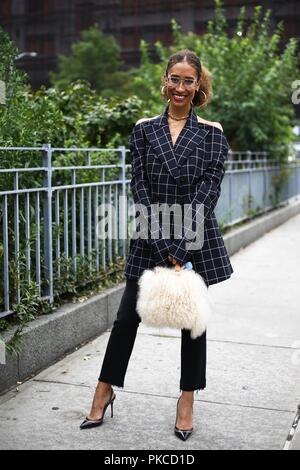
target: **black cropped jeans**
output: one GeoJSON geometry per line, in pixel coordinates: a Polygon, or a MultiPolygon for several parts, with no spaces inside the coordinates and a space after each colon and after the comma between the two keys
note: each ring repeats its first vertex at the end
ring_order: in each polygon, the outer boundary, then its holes
{"type": "MultiPolygon", "coordinates": [[[[138,287],[137,280],[127,278],[125,287],[118,310],[116,319],[113,325],[107,346],[100,373],[99,380],[119,387],[124,387],[124,380],[128,364],[133,348],[139,324],[141,320],[136,311],[136,307],[138,287]]],[[[206,332],[195,339],[191,339],[189,330],[182,329],[181,332],[181,367],[180,390],[189,391],[204,389],[206,385],[206,332]]]]}

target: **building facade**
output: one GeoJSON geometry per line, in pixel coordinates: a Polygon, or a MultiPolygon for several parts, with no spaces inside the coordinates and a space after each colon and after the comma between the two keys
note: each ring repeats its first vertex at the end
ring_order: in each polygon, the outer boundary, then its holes
{"type": "MultiPolygon", "coordinates": [[[[49,71],[58,70],[58,54],[68,54],[72,43],[78,40],[81,31],[96,23],[104,33],[114,35],[121,48],[125,68],[139,65],[139,43],[142,38],[150,44],[150,52],[155,60],[154,42],[160,40],[164,45],[168,45],[172,42],[171,31],[171,19],[175,18],[184,32],[191,31],[202,35],[205,31],[208,20],[214,18],[214,0],[50,0],[0,0],[0,25],[8,32],[19,48],[20,52],[37,52],[37,57],[24,57],[17,62],[26,70],[30,77],[33,87],[37,88],[42,84],[49,84],[48,77],[49,71]]],[[[247,14],[251,16],[254,6],[260,4],[265,9],[271,9],[273,22],[284,21],[285,29],[285,39],[292,36],[300,39],[300,2],[296,0],[262,0],[258,1],[250,0],[224,0],[225,12],[229,30],[234,30],[241,5],[247,6],[247,14]]]]}

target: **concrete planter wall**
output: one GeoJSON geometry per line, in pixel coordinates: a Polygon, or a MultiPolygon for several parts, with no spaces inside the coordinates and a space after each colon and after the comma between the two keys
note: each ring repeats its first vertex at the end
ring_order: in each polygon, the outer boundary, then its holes
{"type": "MultiPolygon", "coordinates": [[[[6,364],[0,364],[0,393],[36,374],[86,342],[98,336],[109,328],[113,322],[126,283],[123,283],[117,287],[109,289],[104,293],[95,296],[82,303],[66,304],[53,313],[41,317],[25,326],[22,336],[22,350],[17,358],[6,353],[6,364]]],[[[4,342],[10,341],[15,329],[4,335],[4,342]]]]}

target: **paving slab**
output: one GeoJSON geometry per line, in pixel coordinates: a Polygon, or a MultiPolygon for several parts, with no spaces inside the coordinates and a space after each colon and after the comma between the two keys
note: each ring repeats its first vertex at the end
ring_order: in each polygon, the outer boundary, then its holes
{"type": "MultiPolygon", "coordinates": [[[[254,345],[214,341],[208,340],[207,363],[207,388],[195,395],[202,400],[214,402],[292,411],[296,409],[298,403],[300,384],[299,365],[291,363],[292,350],[285,348],[267,347],[254,345]],[[288,369],[290,374],[284,374],[288,369]]],[[[166,394],[175,398],[179,393],[180,365],[180,337],[155,336],[144,334],[142,329],[138,333],[125,379],[125,390],[132,392],[138,391],[145,394],[162,395],[166,394]]],[[[86,346],[64,360],[38,375],[34,380],[41,381],[79,385],[84,385],[93,388],[96,384],[109,335],[106,333],[91,344],[86,346]]]]}
{"type": "Polygon", "coordinates": [[[187,442],[180,441],[173,433],[175,419],[176,399],[167,395],[157,395],[118,390],[114,406],[114,415],[112,419],[108,409],[102,427],[90,430],[80,430],[78,425],[84,417],[84,410],[89,406],[92,395],[91,390],[87,388],[63,384],[34,382],[24,388],[18,396],[1,406],[0,416],[2,430],[5,426],[5,433],[2,432],[0,449],[30,449],[39,450],[68,449],[147,450],[247,449],[279,449],[284,445],[284,436],[281,429],[288,429],[293,419],[293,413],[237,406],[226,406],[217,403],[195,402],[194,421],[195,432],[187,442]]]}

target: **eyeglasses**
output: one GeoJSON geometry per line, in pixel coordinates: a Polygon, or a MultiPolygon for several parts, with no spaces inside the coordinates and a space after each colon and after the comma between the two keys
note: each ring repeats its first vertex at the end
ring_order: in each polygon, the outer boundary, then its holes
{"type": "Polygon", "coordinates": [[[168,84],[173,87],[176,87],[182,82],[184,86],[186,89],[190,89],[194,87],[196,85],[197,81],[196,79],[189,79],[191,78],[181,79],[180,77],[173,75],[168,75],[168,84]]]}

